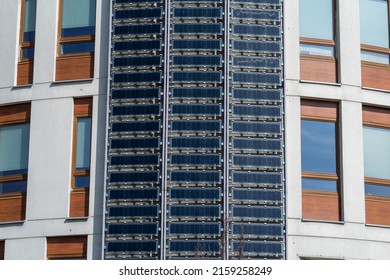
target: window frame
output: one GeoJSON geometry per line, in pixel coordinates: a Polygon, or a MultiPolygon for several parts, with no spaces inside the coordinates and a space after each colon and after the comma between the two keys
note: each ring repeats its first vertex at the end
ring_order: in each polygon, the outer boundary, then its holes
{"type": "MultiPolygon", "coordinates": [[[[390,197],[380,196],[375,195],[369,196],[366,195],[366,185],[374,185],[380,187],[385,187],[390,188],[390,180],[388,179],[377,178],[364,176],[364,189],[365,193],[366,215],[366,224],[374,225],[379,226],[390,226],[390,219],[384,220],[382,216],[377,212],[383,212],[383,209],[378,209],[372,208],[376,206],[369,205],[370,202],[376,201],[376,203],[390,203],[390,197]],[[379,221],[379,223],[375,222],[367,222],[367,220],[372,221],[379,221]],[[371,212],[376,209],[376,212],[371,212]]],[[[363,105],[363,127],[371,127],[385,129],[390,132],[390,108],[384,108],[371,106],[367,106],[363,105]]]]}
{"type": "MultiPolygon", "coordinates": [[[[388,0],[383,0],[381,1],[387,2],[388,14],[389,37],[389,48],[386,48],[372,45],[362,44],[361,42],[361,52],[363,51],[376,53],[381,54],[385,54],[389,56],[389,64],[386,64],[369,61],[362,61],[363,64],[375,66],[379,67],[381,66],[386,68],[390,68],[390,1],[388,0]]],[[[360,1],[359,4],[360,6],[360,1]]]]}
{"type": "MultiPolygon", "coordinates": [[[[338,200],[338,219],[334,220],[313,218],[306,218],[302,208],[302,220],[317,220],[331,222],[339,222],[343,221],[342,192],[342,184],[341,167],[342,163],[340,142],[341,138],[339,114],[339,104],[335,102],[301,99],[301,114],[300,123],[304,120],[313,121],[334,123],[335,127],[335,145],[336,173],[329,173],[306,171],[301,168],[301,187],[302,195],[305,193],[311,195],[316,195],[320,191],[314,190],[303,190],[303,179],[308,179],[326,181],[336,181],[336,192],[322,192],[321,196],[325,197],[327,196],[331,197],[337,194],[338,200]]],[[[301,135],[301,144],[302,142],[302,133],[301,135]]]]}
{"type": "MultiPolygon", "coordinates": [[[[63,13],[63,9],[64,3],[63,2],[67,0],[59,0],[59,6],[58,29],[57,31],[58,35],[57,44],[57,58],[70,58],[84,56],[90,56],[94,54],[95,52],[95,44],[94,47],[94,51],[92,52],[79,52],[67,54],[61,54],[61,49],[62,45],[70,44],[75,43],[86,43],[91,42],[95,43],[95,35],[83,35],[78,36],[62,37],[62,31],[63,13]]],[[[95,6],[95,33],[96,35],[96,5],[95,6]]]]}
{"type": "MultiPolygon", "coordinates": [[[[30,124],[30,103],[22,103],[24,104],[19,104],[0,107],[0,125],[1,127],[5,126],[9,126],[23,124],[30,124]]],[[[21,181],[27,181],[28,170],[26,174],[16,174],[10,175],[0,176],[0,183],[16,182],[21,181]]],[[[16,195],[24,194],[27,192],[21,192],[13,192],[2,194],[4,193],[0,193],[0,197],[12,197],[16,195]]]]}
{"type": "MultiPolygon", "coordinates": [[[[33,42],[24,42],[24,31],[25,11],[26,3],[25,5],[26,0],[22,0],[21,3],[20,24],[19,43],[19,63],[24,62],[31,62],[34,60],[34,56],[31,58],[23,58],[23,49],[30,48],[34,48],[34,53],[35,51],[35,37],[33,42]]],[[[36,19],[35,21],[35,29],[36,27],[36,19]]]]}

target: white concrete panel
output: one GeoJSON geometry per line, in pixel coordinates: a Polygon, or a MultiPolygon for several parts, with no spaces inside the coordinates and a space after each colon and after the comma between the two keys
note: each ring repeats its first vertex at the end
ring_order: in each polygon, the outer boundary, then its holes
{"type": "Polygon", "coordinates": [[[284,60],[285,66],[285,71],[284,75],[286,80],[300,80],[300,64],[299,33],[299,1],[284,1],[284,30],[285,58],[289,58],[284,60]]]}
{"type": "Polygon", "coordinates": [[[343,184],[342,185],[344,217],[345,222],[364,223],[365,219],[364,190],[364,170],[363,147],[362,111],[361,103],[343,101],[341,104],[340,125],[341,139],[342,166],[341,171],[343,184]]]}
{"type": "Polygon", "coordinates": [[[16,83],[16,67],[18,59],[19,30],[20,22],[20,0],[4,0],[1,2],[0,17],[1,20],[0,29],[0,88],[14,86],[16,83]]]}
{"type": "Polygon", "coordinates": [[[339,43],[340,76],[342,84],[346,84],[360,87],[361,83],[360,39],[360,28],[359,5],[356,0],[345,0],[341,1],[337,1],[339,14],[338,21],[338,33],[337,40],[339,43]]]}
{"type": "Polygon", "coordinates": [[[26,238],[24,239],[14,239],[6,240],[5,245],[5,260],[46,260],[46,238],[26,238]]]}
{"type": "Polygon", "coordinates": [[[37,0],[37,12],[35,52],[34,65],[34,83],[42,83],[54,81],[55,66],[58,20],[59,8],[59,1],[47,0],[37,0]]]}
{"type": "Polygon", "coordinates": [[[32,102],[30,138],[29,170],[27,199],[27,220],[32,219],[45,219],[67,217],[69,205],[69,195],[71,179],[72,136],[73,122],[73,98],[57,99],[37,101],[32,102]]]}

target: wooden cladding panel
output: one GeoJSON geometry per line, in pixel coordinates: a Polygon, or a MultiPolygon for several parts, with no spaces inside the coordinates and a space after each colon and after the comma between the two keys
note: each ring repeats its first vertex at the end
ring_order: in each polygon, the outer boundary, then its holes
{"type": "Polygon", "coordinates": [[[19,194],[5,195],[1,195],[0,198],[0,222],[12,222],[21,221],[25,220],[26,200],[26,194],[24,193],[17,193],[19,194]]]}
{"type": "Polygon", "coordinates": [[[386,65],[376,65],[373,63],[366,62],[362,62],[362,85],[363,87],[372,88],[390,91],[390,66],[386,65]]]}
{"type": "Polygon", "coordinates": [[[78,98],[74,100],[74,114],[77,118],[78,117],[92,116],[92,105],[93,101],[92,97],[88,97],[90,98],[78,98]]]}
{"type": "Polygon", "coordinates": [[[31,61],[20,62],[18,63],[17,76],[17,85],[19,86],[32,84],[33,82],[33,74],[34,62],[33,60],[31,61]]]}
{"type": "Polygon", "coordinates": [[[315,56],[305,55],[301,55],[300,60],[300,78],[301,80],[321,82],[332,83],[337,83],[337,64],[335,59],[324,58],[315,56]]]}
{"type": "Polygon", "coordinates": [[[70,211],[69,216],[72,217],[87,217],[89,212],[89,191],[86,187],[83,191],[72,191],[70,195],[70,211]]]}
{"type": "Polygon", "coordinates": [[[390,226],[390,198],[384,197],[366,196],[365,202],[366,210],[366,224],[381,225],[390,226]]]}
{"type": "MultiPolygon", "coordinates": [[[[363,106],[363,120],[364,124],[378,126],[389,127],[390,129],[390,109],[380,108],[377,107],[363,106]]],[[[389,78],[390,80],[390,75],[389,78]]]]}
{"type": "Polygon", "coordinates": [[[323,101],[312,100],[308,100],[302,99],[301,102],[301,117],[304,118],[323,120],[329,120],[336,121],[338,118],[338,103],[323,101]]]}
{"type": "Polygon", "coordinates": [[[17,123],[29,122],[30,120],[30,110],[31,106],[30,103],[23,103],[25,104],[20,104],[5,106],[1,106],[0,109],[0,125],[3,125],[17,123]]]}
{"type": "Polygon", "coordinates": [[[4,255],[5,249],[5,241],[0,241],[0,260],[4,260],[4,257],[5,253],[4,255]]]}
{"type": "Polygon", "coordinates": [[[56,81],[73,80],[93,78],[94,66],[94,54],[89,54],[91,55],[87,55],[72,57],[61,57],[57,58],[56,65],[56,81]]]}
{"type": "Polygon", "coordinates": [[[55,259],[78,258],[87,258],[87,236],[68,236],[64,237],[47,237],[47,259],[55,259]]]}
{"type": "Polygon", "coordinates": [[[313,220],[334,221],[341,221],[340,201],[339,197],[337,193],[303,190],[302,193],[302,215],[303,219],[313,220]]]}

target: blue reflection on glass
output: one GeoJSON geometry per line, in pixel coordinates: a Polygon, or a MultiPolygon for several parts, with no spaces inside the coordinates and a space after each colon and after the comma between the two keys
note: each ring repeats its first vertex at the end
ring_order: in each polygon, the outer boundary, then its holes
{"type": "Polygon", "coordinates": [[[302,189],[307,190],[325,191],[328,192],[337,192],[337,181],[333,180],[328,180],[308,179],[302,179],[302,189]]]}
{"type": "Polygon", "coordinates": [[[302,171],[329,173],[336,174],[336,124],[333,122],[302,120],[301,125],[301,134],[302,140],[301,144],[302,154],[302,171]]]}
{"type": "Polygon", "coordinates": [[[365,194],[368,196],[377,196],[386,197],[390,197],[390,188],[389,186],[385,186],[369,184],[365,184],[365,194]]]}

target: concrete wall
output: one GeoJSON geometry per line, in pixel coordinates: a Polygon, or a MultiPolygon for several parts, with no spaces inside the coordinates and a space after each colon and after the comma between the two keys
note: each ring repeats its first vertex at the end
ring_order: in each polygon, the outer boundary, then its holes
{"type": "Polygon", "coordinates": [[[287,259],[312,258],[363,259],[390,259],[390,228],[382,227],[366,226],[365,221],[363,144],[362,111],[362,104],[368,104],[384,106],[390,108],[390,92],[367,90],[361,88],[360,43],[360,28],[359,7],[354,0],[344,0],[338,1],[338,36],[340,60],[340,83],[331,85],[315,83],[301,82],[299,76],[299,1],[284,1],[285,49],[286,135],[286,170],[287,208],[287,259]],[[301,175],[300,101],[302,97],[314,99],[337,101],[340,105],[341,158],[342,202],[343,221],[339,223],[328,223],[302,220],[301,175]]]}
{"type": "Polygon", "coordinates": [[[0,223],[0,240],[5,240],[5,259],[46,259],[46,237],[76,235],[88,235],[88,259],[101,259],[101,251],[103,202],[106,105],[108,66],[109,9],[111,1],[97,0],[94,78],[87,81],[54,83],[55,69],[58,10],[59,0],[37,0],[37,14],[33,86],[16,87],[16,67],[18,58],[19,29],[21,0],[3,0],[0,12],[1,23],[0,28],[0,36],[7,39],[2,41],[0,52],[0,106],[17,103],[31,102],[30,143],[26,220],[19,223],[0,223]],[[84,219],[68,219],[70,183],[71,185],[73,121],[73,97],[93,96],[93,103],[90,183],[89,216],[84,219]]]}

